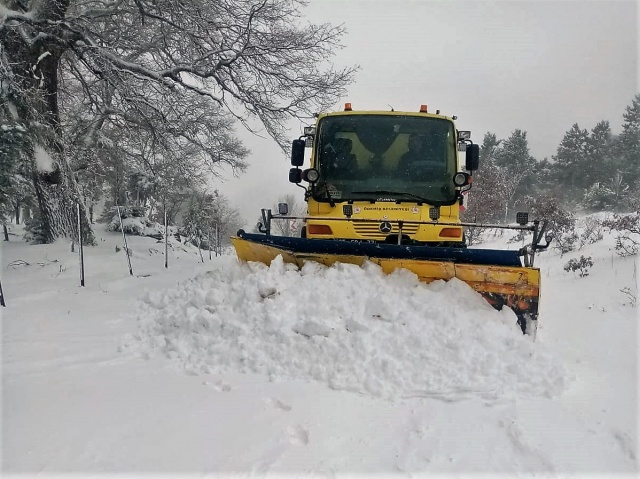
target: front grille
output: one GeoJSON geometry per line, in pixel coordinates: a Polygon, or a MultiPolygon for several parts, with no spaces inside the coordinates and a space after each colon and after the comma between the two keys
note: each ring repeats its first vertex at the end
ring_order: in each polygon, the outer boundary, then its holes
{"type": "MultiPolygon", "coordinates": [[[[374,222],[367,222],[359,223],[355,222],[354,225],[355,232],[359,235],[370,238],[384,239],[389,235],[398,234],[399,230],[397,222],[391,222],[392,226],[391,232],[387,233],[381,233],[379,229],[380,223],[374,222]]],[[[402,233],[404,235],[413,235],[417,233],[419,225],[414,223],[415,224],[403,224],[402,233]]]]}

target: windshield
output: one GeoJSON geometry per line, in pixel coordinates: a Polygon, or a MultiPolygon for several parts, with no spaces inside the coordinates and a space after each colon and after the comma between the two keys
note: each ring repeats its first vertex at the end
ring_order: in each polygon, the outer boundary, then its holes
{"type": "Polygon", "coordinates": [[[457,198],[452,178],[457,171],[455,130],[452,122],[444,119],[425,117],[390,115],[342,115],[325,117],[319,121],[315,151],[315,166],[321,175],[312,192],[314,199],[321,201],[340,201],[353,200],[426,202],[430,204],[452,204],[457,198]]]}

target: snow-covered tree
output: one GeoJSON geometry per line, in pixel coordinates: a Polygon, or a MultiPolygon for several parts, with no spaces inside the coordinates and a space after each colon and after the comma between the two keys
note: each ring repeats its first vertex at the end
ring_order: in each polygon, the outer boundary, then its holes
{"type": "Polygon", "coordinates": [[[205,193],[196,191],[189,195],[186,212],[183,219],[182,234],[186,237],[186,241],[190,242],[198,247],[205,241],[208,234],[210,219],[209,212],[206,207],[207,201],[210,196],[205,193]]]}
{"type": "MultiPolygon", "coordinates": [[[[290,118],[307,118],[333,104],[343,95],[355,69],[334,69],[325,62],[337,46],[343,28],[300,22],[301,0],[237,0],[177,2],[169,0],[138,0],[81,2],[1,0],[0,9],[0,75],[3,79],[2,116],[25,124],[40,159],[34,181],[48,241],[75,232],[75,203],[84,208],[64,140],[65,112],[77,108],[88,127],[77,138],[94,149],[99,131],[112,129],[121,141],[134,145],[138,131],[153,139],[153,155],[177,154],[182,149],[212,164],[226,161],[239,165],[243,157],[230,146],[239,144],[227,126],[233,117],[247,126],[254,117],[283,148],[287,142],[287,123],[290,118]],[[65,87],[78,93],[75,106],[65,101],[65,87]]],[[[87,223],[85,236],[90,243],[93,239],[87,223]]]]}
{"type": "Polygon", "coordinates": [[[8,236],[6,225],[9,220],[12,213],[12,201],[17,165],[22,161],[20,157],[24,147],[26,131],[20,124],[12,123],[6,123],[0,126],[0,221],[3,225],[4,235],[5,240],[8,241],[8,236]]]}
{"type": "Polygon", "coordinates": [[[520,199],[532,194],[535,190],[535,176],[536,160],[530,155],[527,138],[527,132],[523,131],[519,129],[515,129],[507,139],[502,142],[501,147],[496,153],[496,164],[502,171],[505,175],[502,184],[504,190],[507,198],[505,212],[504,221],[508,221],[509,214],[520,199]]]}
{"type": "Polygon", "coordinates": [[[487,132],[480,147],[480,166],[477,172],[474,172],[473,185],[470,194],[473,199],[468,207],[464,212],[462,216],[465,221],[484,223],[489,222],[498,221],[501,217],[501,213],[504,209],[501,192],[500,183],[500,173],[495,163],[495,157],[501,142],[494,133],[487,132]]]}
{"type": "Polygon", "coordinates": [[[552,247],[559,250],[563,254],[573,250],[579,237],[575,229],[576,221],[574,214],[564,206],[562,199],[551,194],[543,194],[524,198],[523,202],[525,203],[529,212],[530,219],[535,220],[545,220],[548,222],[547,233],[552,233],[554,237],[552,247]]]}
{"type": "Polygon", "coordinates": [[[0,126],[0,221],[4,224],[13,217],[16,223],[20,222],[20,212],[23,207],[32,208],[34,201],[34,193],[30,178],[30,164],[28,160],[28,152],[30,144],[26,130],[21,124],[13,122],[6,122],[0,126]]]}
{"type": "Polygon", "coordinates": [[[187,209],[183,219],[183,231],[188,241],[195,245],[220,251],[221,247],[230,244],[229,238],[242,226],[243,221],[237,209],[231,206],[229,200],[216,190],[212,194],[205,191],[193,191],[187,201],[187,209]]]}
{"type": "Polygon", "coordinates": [[[227,198],[217,192],[214,198],[212,220],[212,239],[218,251],[223,247],[231,244],[230,238],[243,226],[244,221],[238,209],[232,206],[227,198]]]}
{"type": "Polygon", "coordinates": [[[615,196],[612,190],[605,185],[599,182],[596,182],[586,191],[582,202],[583,207],[588,211],[601,211],[608,210],[615,206],[615,196]]]}
{"type": "MultiPolygon", "coordinates": [[[[470,200],[465,209],[461,214],[461,219],[466,222],[481,223],[496,223],[501,221],[506,207],[506,191],[503,185],[505,178],[505,172],[496,165],[496,154],[500,147],[502,140],[498,140],[494,133],[487,132],[480,147],[480,167],[474,174],[472,187],[467,196],[470,200]]],[[[464,229],[467,243],[471,245],[481,242],[486,229],[469,227],[464,229]]]]}

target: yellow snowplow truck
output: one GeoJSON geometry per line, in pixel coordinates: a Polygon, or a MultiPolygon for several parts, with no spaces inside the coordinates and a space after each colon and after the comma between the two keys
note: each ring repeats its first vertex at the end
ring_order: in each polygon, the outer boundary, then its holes
{"type": "Polygon", "coordinates": [[[465,192],[471,188],[471,172],[479,167],[479,147],[470,140],[470,132],[457,130],[453,121],[457,118],[429,112],[425,104],[417,112],[377,111],[354,111],[348,102],[343,111],[318,115],[315,125],[304,128],[304,134],[292,144],[289,180],[303,189],[308,213],[302,217],[288,216],[287,204],[280,204],[278,214],[263,208],[259,231],[263,234],[251,234],[240,230],[232,240],[239,260],[269,263],[280,254],[285,261],[301,265],[308,260],[328,265],[337,262],[359,264],[368,261],[378,263],[387,274],[398,268],[409,269],[425,282],[459,278],[481,294],[498,310],[505,306],[512,308],[524,333],[536,334],[540,288],[540,271],[533,267],[534,254],[549,247],[550,235],[545,237],[546,244],[540,244],[547,224],[544,220],[529,222],[527,213],[517,213],[517,223],[509,226],[460,222],[459,213],[465,192]],[[531,243],[516,251],[466,248],[464,227],[505,228],[530,231],[534,236],[531,243]],[[271,224],[274,220],[302,222],[301,238],[271,235],[271,224]],[[310,151],[310,167],[302,171],[307,147],[310,151]]]}

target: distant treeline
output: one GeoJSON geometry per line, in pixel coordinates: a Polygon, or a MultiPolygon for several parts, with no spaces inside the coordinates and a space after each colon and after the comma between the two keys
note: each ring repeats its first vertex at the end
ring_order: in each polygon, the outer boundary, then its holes
{"type": "Polygon", "coordinates": [[[498,139],[494,133],[486,132],[480,151],[481,159],[479,171],[475,172],[468,207],[464,213],[464,220],[480,222],[507,222],[515,219],[515,211],[539,210],[539,205],[545,202],[557,204],[570,211],[596,212],[601,211],[637,211],[640,198],[640,94],[637,94],[623,114],[622,133],[613,136],[608,120],[599,121],[591,130],[583,129],[576,123],[565,135],[552,158],[536,159],[529,152],[526,132],[516,128],[507,139],[498,139]]]}

